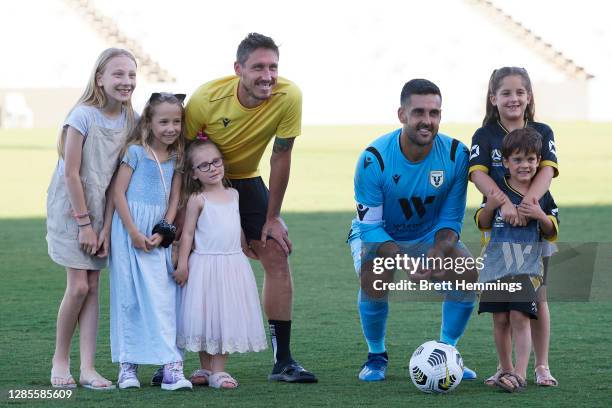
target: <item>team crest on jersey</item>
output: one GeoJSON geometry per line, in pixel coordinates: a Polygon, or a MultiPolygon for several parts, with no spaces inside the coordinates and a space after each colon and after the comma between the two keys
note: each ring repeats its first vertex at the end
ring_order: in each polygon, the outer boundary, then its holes
{"type": "Polygon", "coordinates": [[[497,209],[495,215],[493,226],[493,227],[498,228],[503,228],[504,226],[504,220],[500,209],[497,209]]]}
{"type": "Polygon", "coordinates": [[[502,158],[502,157],[501,153],[499,149],[493,149],[491,154],[491,158],[493,162],[501,162],[502,158]]]}
{"type": "Polygon", "coordinates": [[[556,149],[555,142],[552,140],[550,140],[549,143],[549,149],[550,153],[551,153],[556,156],[556,149]]]}
{"type": "Polygon", "coordinates": [[[231,121],[229,118],[222,118],[222,122],[225,128],[226,127],[227,127],[231,121]]]}
{"type": "Polygon", "coordinates": [[[433,187],[438,188],[443,184],[444,180],[444,171],[430,171],[430,178],[429,176],[430,183],[433,187]]]}
{"type": "Polygon", "coordinates": [[[479,151],[479,145],[473,145],[471,149],[469,160],[471,160],[479,156],[480,152],[479,151]]]}

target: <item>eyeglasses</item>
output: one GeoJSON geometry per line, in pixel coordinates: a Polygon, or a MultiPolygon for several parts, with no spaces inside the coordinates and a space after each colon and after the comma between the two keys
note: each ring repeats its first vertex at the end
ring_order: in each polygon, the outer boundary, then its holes
{"type": "Polygon", "coordinates": [[[209,172],[211,169],[211,165],[217,168],[221,166],[223,163],[223,159],[218,157],[212,160],[214,161],[210,162],[204,162],[196,166],[194,166],[194,169],[198,169],[202,172],[209,172]]]}

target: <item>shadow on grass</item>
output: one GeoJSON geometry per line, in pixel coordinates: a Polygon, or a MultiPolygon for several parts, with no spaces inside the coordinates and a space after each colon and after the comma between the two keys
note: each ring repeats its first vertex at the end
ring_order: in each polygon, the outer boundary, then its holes
{"type": "MultiPolygon", "coordinates": [[[[304,405],[332,406],[345,405],[411,405],[439,407],[442,400],[421,394],[410,383],[405,368],[411,352],[422,342],[438,337],[440,308],[436,303],[394,302],[389,320],[387,345],[391,359],[387,381],[377,385],[377,393],[370,385],[360,383],[355,377],[368,350],[364,344],[356,308],[357,283],[348,247],[345,242],[353,212],[289,213],[285,214],[295,248],[291,258],[295,288],[294,297],[292,346],[296,358],[308,368],[316,372],[321,381],[315,386],[292,386],[267,383],[266,377],[271,367],[271,352],[230,356],[228,369],[242,384],[236,391],[227,392],[199,388],[193,393],[162,393],[157,389],[146,386],[133,392],[93,393],[78,388],[74,402],[80,405],[110,404],[114,405],[149,406],[156,403],[199,406],[203,403],[242,406],[265,406],[285,404],[290,400],[300,401],[304,405]]],[[[0,389],[48,386],[50,361],[54,346],[56,313],[65,287],[65,274],[62,268],[51,262],[46,253],[44,218],[0,219],[0,297],[2,304],[0,311],[0,356],[0,389]]],[[[553,318],[551,361],[555,376],[562,381],[562,392],[550,391],[546,396],[546,405],[557,406],[572,403],[576,405],[606,405],[612,388],[607,381],[591,388],[592,377],[609,377],[612,370],[606,359],[612,324],[612,306],[608,303],[577,303],[557,302],[550,305],[553,318]]],[[[607,233],[612,225],[612,206],[561,208],[561,241],[598,242],[609,241],[607,233]]],[[[489,375],[495,371],[496,356],[492,338],[490,316],[474,316],[459,348],[465,360],[482,375],[489,375]]],[[[528,401],[542,401],[536,387],[530,387],[519,403],[511,404],[505,394],[492,392],[478,381],[461,385],[452,395],[452,404],[523,406],[528,401]]],[[[105,270],[100,283],[100,326],[98,338],[97,364],[100,371],[109,378],[116,379],[117,365],[110,362],[108,276],[105,270]]],[[[463,241],[478,242],[479,236],[472,223],[473,209],[466,213],[463,241]]],[[[73,374],[78,378],[78,336],[74,340],[71,354],[73,374]]],[[[197,367],[197,355],[190,353],[186,356],[186,374],[197,367]]],[[[146,385],[154,368],[144,366],[139,373],[141,382],[146,385]]],[[[255,272],[261,288],[262,270],[256,265],[255,272]]],[[[51,406],[66,406],[59,401],[47,403],[51,406]]]]}

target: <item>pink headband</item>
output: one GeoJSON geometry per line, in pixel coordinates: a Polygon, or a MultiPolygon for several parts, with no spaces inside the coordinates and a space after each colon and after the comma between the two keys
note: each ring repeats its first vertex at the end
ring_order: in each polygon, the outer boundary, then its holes
{"type": "Polygon", "coordinates": [[[207,135],[201,130],[197,132],[196,139],[199,140],[203,141],[207,141],[209,140],[208,135],[207,135]]]}

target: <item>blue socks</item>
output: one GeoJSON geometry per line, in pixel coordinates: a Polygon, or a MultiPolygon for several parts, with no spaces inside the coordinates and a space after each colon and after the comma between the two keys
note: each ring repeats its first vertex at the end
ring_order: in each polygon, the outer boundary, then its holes
{"type": "Polygon", "coordinates": [[[387,297],[376,299],[371,298],[360,289],[358,297],[358,306],[361,322],[363,332],[369,349],[369,353],[385,353],[385,343],[386,323],[389,309],[387,297]]]}
{"type": "MultiPolygon", "coordinates": [[[[372,299],[360,289],[358,297],[358,307],[364,336],[368,345],[369,353],[377,354],[386,352],[385,343],[386,323],[389,309],[387,297],[379,299],[372,299]]],[[[440,337],[440,341],[455,346],[464,332],[466,328],[475,304],[475,300],[470,298],[462,301],[453,300],[446,298],[442,305],[442,321],[440,337]]]]}
{"type": "Polygon", "coordinates": [[[440,341],[455,346],[465,330],[476,301],[467,299],[462,301],[448,299],[448,295],[442,305],[442,320],[440,337],[440,341]]]}

